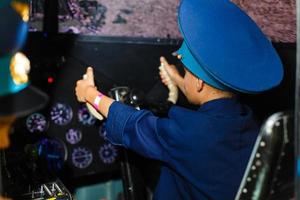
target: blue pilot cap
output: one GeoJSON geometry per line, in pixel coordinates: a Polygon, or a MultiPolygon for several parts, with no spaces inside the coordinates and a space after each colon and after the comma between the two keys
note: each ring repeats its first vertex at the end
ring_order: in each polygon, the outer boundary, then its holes
{"type": "Polygon", "coordinates": [[[214,87],[224,90],[230,89],[245,93],[259,93],[275,87],[279,85],[283,77],[283,67],[280,59],[278,55],[270,42],[258,27],[253,20],[234,4],[226,0],[183,0],[179,8],[178,19],[179,27],[183,37],[184,41],[178,52],[182,57],[183,65],[198,77],[214,87]]]}
{"type": "Polygon", "coordinates": [[[0,0],[0,12],[2,17],[0,17],[0,57],[5,56],[13,54],[23,47],[25,43],[27,35],[28,30],[28,26],[27,22],[29,17],[29,8],[25,1],[17,0],[10,1],[12,0],[0,0]]]}
{"type": "Polygon", "coordinates": [[[205,71],[207,70],[201,66],[202,65],[198,63],[190,51],[185,43],[186,42],[183,42],[180,48],[177,52],[177,54],[181,56],[181,61],[187,69],[202,80],[208,84],[212,86],[221,90],[227,91],[231,91],[232,89],[223,84],[212,76],[209,72],[205,71]]]}

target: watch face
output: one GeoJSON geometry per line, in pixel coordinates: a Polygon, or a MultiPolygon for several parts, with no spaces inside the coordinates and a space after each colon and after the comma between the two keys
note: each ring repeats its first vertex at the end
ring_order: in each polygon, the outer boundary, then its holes
{"type": "Polygon", "coordinates": [[[86,148],[82,147],[77,147],[79,148],[75,148],[72,153],[72,162],[75,167],[82,169],[86,168],[91,164],[93,159],[93,155],[91,151],[86,148]]]}
{"type": "Polygon", "coordinates": [[[107,164],[111,164],[115,162],[116,160],[117,154],[118,156],[117,149],[112,144],[108,143],[103,145],[102,145],[99,150],[99,154],[100,158],[101,159],[103,163],[107,164]]]}
{"type": "Polygon", "coordinates": [[[34,132],[43,132],[47,129],[48,125],[47,121],[44,115],[43,115],[39,113],[36,113],[29,115],[26,120],[26,124],[27,130],[33,133],[34,132]]]}
{"type": "Polygon", "coordinates": [[[73,114],[72,108],[69,105],[61,103],[56,103],[52,108],[50,112],[51,119],[55,124],[60,125],[65,125],[69,123],[72,120],[73,114]]]}
{"type": "Polygon", "coordinates": [[[87,105],[84,105],[80,107],[78,111],[78,118],[79,122],[83,124],[84,125],[90,126],[95,124],[96,120],[96,118],[91,115],[87,107],[85,106],[87,105]]]}
{"type": "Polygon", "coordinates": [[[81,141],[82,137],[82,132],[78,129],[77,129],[72,128],[68,130],[66,134],[66,141],[67,141],[71,144],[75,144],[81,141]]]}

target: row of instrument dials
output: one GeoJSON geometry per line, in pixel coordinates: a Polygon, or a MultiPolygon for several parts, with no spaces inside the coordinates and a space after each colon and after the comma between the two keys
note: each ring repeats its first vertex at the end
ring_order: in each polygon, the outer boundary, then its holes
{"type": "Polygon", "coordinates": [[[57,102],[50,108],[49,115],[45,115],[41,113],[33,113],[26,118],[26,128],[31,133],[46,133],[49,127],[54,125],[55,130],[59,130],[60,132],[58,137],[50,138],[44,138],[45,135],[36,143],[32,149],[32,155],[43,157],[46,159],[49,168],[56,171],[61,169],[66,161],[78,169],[87,169],[96,159],[100,159],[100,163],[107,165],[114,164],[118,156],[118,152],[116,147],[105,140],[106,131],[105,130],[105,123],[103,120],[100,126],[94,126],[93,128],[97,133],[98,137],[100,138],[98,147],[95,149],[89,147],[82,141],[84,134],[84,129],[91,127],[96,124],[97,119],[90,114],[85,104],[80,106],[77,111],[74,111],[71,106],[65,103],[57,102]],[[74,113],[77,113],[77,121],[81,126],[74,127],[71,121],[74,120],[74,113]]]}
{"type": "MultiPolygon", "coordinates": [[[[34,145],[35,146],[30,147],[30,154],[35,157],[38,156],[45,158],[47,161],[49,168],[56,171],[62,169],[64,162],[67,160],[68,156],[71,156],[70,158],[73,166],[80,169],[84,169],[90,166],[94,159],[93,152],[87,147],[80,146],[75,148],[71,150],[70,154],[68,155],[68,151],[66,146],[64,142],[57,138],[44,138],[34,145]]],[[[98,151],[98,156],[103,164],[112,164],[116,161],[118,156],[118,152],[117,148],[113,145],[109,143],[105,143],[100,145],[98,151]]]]}
{"type": "MultiPolygon", "coordinates": [[[[78,148],[74,148],[72,154],[71,152],[72,164],[76,167],[82,169],[86,168],[92,163],[93,159],[93,155],[92,151],[85,147],[76,147],[78,148]]],[[[113,145],[109,143],[104,143],[106,144],[101,145],[98,151],[98,155],[102,162],[102,163],[107,164],[112,164],[116,161],[118,154],[117,149],[113,145]]]]}
{"type": "MultiPolygon", "coordinates": [[[[70,123],[73,117],[73,112],[72,108],[68,104],[62,103],[57,103],[51,108],[50,113],[50,119],[53,123],[57,125],[64,126],[70,123]]],[[[26,126],[29,132],[42,132],[46,131],[49,125],[49,123],[44,115],[40,113],[34,113],[30,115],[29,115],[26,120],[26,126]]],[[[82,105],[79,109],[77,113],[78,121],[82,124],[86,126],[91,126],[95,124],[97,119],[93,117],[89,112],[86,106],[82,105]]]]}

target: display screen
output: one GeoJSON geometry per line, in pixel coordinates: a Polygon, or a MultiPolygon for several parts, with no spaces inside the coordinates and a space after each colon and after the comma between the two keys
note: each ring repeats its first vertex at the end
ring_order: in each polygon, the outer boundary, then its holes
{"type": "Polygon", "coordinates": [[[274,42],[289,43],[296,43],[296,0],[284,0],[286,1],[278,0],[230,0],[239,6],[243,10],[256,22],[265,34],[267,36],[274,42]]]}
{"type": "Polygon", "coordinates": [[[29,31],[32,32],[39,32],[43,30],[44,9],[44,4],[45,0],[29,0],[30,11],[29,26],[29,31]]]}
{"type": "Polygon", "coordinates": [[[116,1],[106,0],[59,0],[59,32],[63,33],[67,32],[85,35],[110,36],[116,37],[161,38],[169,38],[176,39],[181,37],[177,24],[177,9],[179,4],[179,0],[120,0],[116,1]]]}
{"type": "MultiPolygon", "coordinates": [[[[179,39],[182,37],[179,31],[177,21],[177,9],[181,0],[120,0],[116,1],[106,0],[58,0],[58,7],[59,33],[71,33],[85,35],[115,37],[152,38],[164,38],[179,39]]],[[[277,0],[230,0],[247,13],[258,25],[262,30],[273,42],[292,43],[296,42],[296,0],[287,0],[283,1],[277,0]]],[[[43,27],[44,9],[44,4],[45,0],[29,0],[30,6],[30,31],[42,31],[43,27]]]]}

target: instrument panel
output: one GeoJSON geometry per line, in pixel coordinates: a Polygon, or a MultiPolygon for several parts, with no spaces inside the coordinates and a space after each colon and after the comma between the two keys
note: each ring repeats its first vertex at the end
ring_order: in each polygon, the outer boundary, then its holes
{"type": "Polygon", "coordinates": [[[119,159],[118,148],[108,142],[105,138],[105,123],[98,120],[90,114],[85,104],[73,104],[61,101],[52,103],[48,108],[32,114],[28,116],[22,121],[23,125],[26,129],[25,133],[35,141],[31,145],[30,152],[33,157],[42,157],[47,164],[47,168],[52,171],[57,172],[63,171],[65,169],[69,169],[73,178],[78,178],[87,174],[116,173],[119,169],[119,159]]]}
{"type": "MultiPolygon", "coordinates": [[[[74,52],[68,56],[56,55],[62,53],[68,52],[62,50],[67,47],[57,48],[56,54],[39,55],[41,51],[31,51],[31,83],[45,92],[49,95],[49,102],[45,107],[30,115],[18,119],[14,127],[14,136],[16,141],[10,146],[20,151],[24,151],[30,159],[42,164],[42,168],[56,174],[65,183],[67,188],[77,186],[83,183],[98,182],[121,178],[120,163],[124,155],[119,146],[115,146],[106,140],[105,120],[99,121],[90,114],[85,104],[78,102],[74,93],[76,82],[85,72],[86,66],[93,65],[96,85],[103,93],[134,107],[145,100],[139,97],[148,92],[158,100],[166,100],[167,90],[161,82],[158,76],[158,66],[159,56],[168,51],[172,52],[177,44],[161,46],[147,44],[143,45],[109,43],[97,44],[91,49],[85,49],[89,46],[82,47],[82,42],[75,42],[74,47],[74,52]],[[157,93],[161,88],[164,92],[165,96],[157,93]],[[149,46],[154,54],[149,54],[149,46]],[[101,54],[96,60],[95,54],[101,54]],[[130,60],[126,55],[130,55],[130,60]],[[120,93],[117,97],[116,92],[120,93]],[[93,59],[89,57],[93,55],[93,59]],[[114,59],[111,59],[112,54],[114,59]]],[[[47,179],[47,175],[39,175],[35,175],[47,180],[39,181],[40,185],[51,182],[47,179]]],[[[19,193],[14,190],[9,193],[19,193]]],[[[45,49],[49,50],[48,45],[45,49]]],[[[30,180],[29,175],[26,179],[30,180]]]]}

